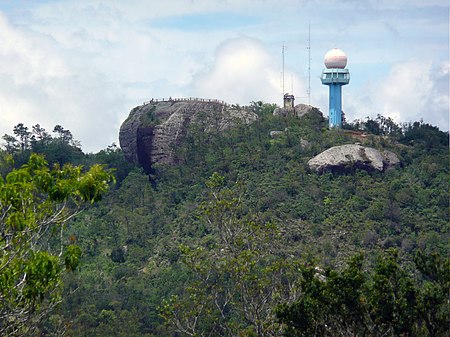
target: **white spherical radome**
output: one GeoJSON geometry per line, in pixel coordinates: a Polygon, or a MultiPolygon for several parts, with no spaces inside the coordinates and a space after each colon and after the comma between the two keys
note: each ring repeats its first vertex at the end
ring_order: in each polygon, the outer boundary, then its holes
{"type": "Polygon", "coordinates": [[[334,68],[343,69],[346,67],[347,63],[347,57],[345,53],[341,50],[337,48],[334,48],[326,53],[324,60],[325,65],[327,69],[334,68]]]}

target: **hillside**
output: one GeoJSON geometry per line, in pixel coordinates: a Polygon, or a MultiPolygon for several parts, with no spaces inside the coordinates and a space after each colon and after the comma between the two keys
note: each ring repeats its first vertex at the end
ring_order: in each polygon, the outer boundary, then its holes
{"type": "MultiPolygon", "coordinates": [[[[61,305],[42,326],[45,335],[57,335],[58,331],[70,336],[183,336],[172,315],[177,312],[187,325],[199,312],[200,295],[208,297],[213,290],[223,301],[230,287],[238,293],[241,286],[252,285],[249,298],[258,299],[260,289],[271,292],[275,304],[293,304],[299,295],[281,295],[287,280],[304,280],[309,267],[318,268],[331,280],[332,270],[345,272],[358,252],[364,255],[364,276],[376,272],[383,252],[395,250],[397,264],[407,273],[415,273],[414,284],[419,288],[426,278],[416,271],[414,262],[418,252],[445,257],[449,255],[449,168],[448,135],[432,126],[419,122],[401,127],[381,116],[362,125],[346,124],[346,130],[329,130],[321,113],[315,109],[301,117],[273,116],[274,105],[255,102],[248,108],[259,117],[251,124],[239,123],[232,129],[206,132],[194,124],[187,128],[183,140],[173,149],[177,165],[153,164],[150,177],[141,167],[126,164],[118,148],[84,157],[83,162],[101,162],[118,169],[117,184],[102,201],[76,217],[63,235],[78,243],[84,253],[80,270],[66,277],[64,299],[61,305]],[[355,143],[396,154],[402,164],[394,169],[368,172],[357,167],[341,172],[316,173],[308,168],[308,160],[332,146],[355,143]],[[207,275],[215,277],[214,286],[201,278],[207,275]],[[240,253],[235,261],[231,253],[237,246],[240,253]],[[271,131],[282,131],[275,136],[271,131]]],[[[268,322],[268,318],[254,321],[237,316],[243,296],[232,299],[231,309],[213,315],[216,306],[200,314],[198,331],[214,329],[216,335],[233,335],[235,330],[246,336],[280,335],[259,322],[268,322]]],[[[424,323],[419,327],[425,337],[427,329],[424,323]]],[[[308,294],[299,282],[299,293],[308,294]]],[[[273,316],[275,308],[263,308],[273,316]]]]}
{"type": "Polygon", "coordinates": [[[182,144],[189,128],[196,128],[206,133],[214,131],[221,132],[230,128],[236,123],[252,123],[257,117],[253,112],[246,109],[242,109],[238,106],[232,106],[224,102],[216,100],[192,98],[186,99],[171,99],[165,100],[153,100],[133,109],[121,126],[119,136],[120,144],[126,158],[131,161],[140,164],[149,173],[153,164],[173,164],[178,161],[177,154],[173,149],[182,144]]]}

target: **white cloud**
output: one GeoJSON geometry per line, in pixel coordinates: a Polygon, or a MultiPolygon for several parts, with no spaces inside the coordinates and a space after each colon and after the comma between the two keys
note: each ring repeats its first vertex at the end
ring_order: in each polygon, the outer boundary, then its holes
{"type": "Polygon", "coordinates": [[[23,30],[16,29],[10,25],[5,16],[0,13],[0,38],[1,44],[0,53],[0,57],[3,61],[0,66],[0,75],[11,77],[16,85],[34,85],[43,80],[50,78],[60,78],[68,75],[69,72],[63,60],[51,51],[51,41],[45,37],[31,34],[23,30]]]}
{"type": "Polygon", "coordinates": [[[388,75],[374,82],[367,82],[364,88],[353,90],[351,95],[347,95],[349,109],[353,118],[363,118],[367,116],[373,117],[379,114],[393,118],[397,122],[412,122],[422,119],[426,122],[438,126],[444,130],[448,130],[449,95],[448,91],[449,69],[448,62],[444,63],[437,67],[430,62],[424,62],[417,60],[410,60],[393,65],[388,75]]]}
{"type": "Polygon", "coordinates": [[[71,130],[76,139],[80,139],[86,150],[94,150],[98,146],[105,147],[118,137],[110,131],[117,122],[118,109],[124,109],[123,98],[117,85],[97,73],[91,73],[85,62],[79,63],[75,53],[72,57],[51,37],[11,25],[4,16],[0,14],[0,38],[2,42],[0,50],[0,115],[1,134],[7,133],[11,134],[14,125],[22,122],[30,128],[38,122],[50,132],[56,124],[61,124],[67,129],[71,130]],[[84,71],[77,71],[77,67],[84,67],[84,71]]]}
{"type": "Polygon", "coordinates": [[[418,61],[410,61],[396,64],[392,69],[389,75],[382,83],[382,84],[375,94],[376,100],[381,106],[381,114],[388,116],[392,116],[395,120],[407,120],[413,118],[423,111],[424,106],[427,97],[433,86],[430,76],[430,72],[431,64],[424,64],[418,61]]]}
{"type": "MultiPolygon", "coordinates": [[[[194,78],[193,85],[193,94],[198,96],[222,99],[232,103],[248,104],[251,101],[263,100],[267,102],[279,102],[282,95],[282,90],[280,84],[280,61],[268,52],[259,40],[243,37],[225,41],[217,50],[215,56],[214,63],[211,68],[199,74],[194,78]]],[[[303,86],[295,76],[294,86],[296,92],[303,92],[303,86]]],[[[285,84],[286,92],[290,85],[290,76],[285,75],[285,84]]],[[[289,74],[288,70],[285,74],[289,74]]]]}
{"type": "Polygon", "coordinates": [[[254,99],[281,104],[281,44],[287,43],[285,91],[291,91],[291,73],[297,102],[305,102],[305,83],[307,79],[307,55],[306,46],[308,23],[311,19],[312,36],[311,65],[312,103],[327,111],[327,88],[321,85],[318,77],[323,66],[323,56],[328,49],[338,46],[348,53],[352,82],[344,88],[344,109],[349,117],[383,113],[392,114],[403,120],[419,118],[441,126],[448,118],[448,29],[438,9],[407,11],[414,7],[420,7],[420,0],[405,1],[402,8],[389,1],[382,6],[372,1],[373,11],[368,11],[362,4],[349,13],[355,2],[306,0],[261,1],[257,0],[174,0],[169,2],[133,0],[128,1],[114,0],[63,0],[47,2],[19,2],[13,10],[9,7],[0,17],[0,133],[12,133],[12,127],[21,121],[29,126],[39,123],[49,130],[60,123],[82,142],[84,151],[98,151],[117,139],[119,126],[133,107],[153,97],[194,96],[223,99],[231,103],[247,104],[254,99]],[[336,20],[336,14],[346,14],[336,20]],[[447,65],[438,66],[446,59],[447,65]]]}

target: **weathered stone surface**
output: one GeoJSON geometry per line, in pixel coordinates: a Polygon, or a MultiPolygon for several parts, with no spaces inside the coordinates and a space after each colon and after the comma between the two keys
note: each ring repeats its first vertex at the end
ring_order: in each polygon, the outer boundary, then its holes
{"type": "Polygon", "coordinates": [[[309,149],[311,146],[310,142],[302,138],[300,140],[300,147],[305,150],[305,149],[309,149]]]}
{"type": "Polygon", "coordinates": [[[283,135],[285,133],[282,131],[270,131],[269,135],[270,135],[271,138],[277,138],[283,135]]]}
{"type": "Polygon", "coordinates": [[[154,163],[173,164],[177,161],[174,154],[174,147],[181,143],[186,135],[190,125],[197,125],[202,132],[223,131],[232,127],[240,122],[248,124],[256,120],[258,116],[252,112],[214,100],[189,100],[183,99],[154,102],[150,102],[132,109],[128,117],[121,126],[119,136],[119,142],[127,160],[139,163],[148,171],[154,163]]]}
{"type": "Polygon", "coordinates": [[[273,113],[274,116],[286,116],[290,114],[300,117],[304,116],[304,115],[313,111],[313,107],[311,105],[301,104],[297,104],[293,109],[291,108],[283,108],[285,107],[279,108],[275,108],[274,112],[273,113]]]}
{"type": "Polygon", "coordinates": [[[345,145],[332,147],[326,150],[307,162],[310,169],[320,173],[331,171],[343,171],[358,168],[364,169],[370,171],[383,171],[389,168],[392,168],[400,164],[400,160],[398,158],[393,152],[387,151],[380,152],[376,149],[355,144],[347,144],[345,145]]]}
{"type": "Polygon", "coordinates": [[[401,163],[399,159],[396,154],[390,151],[386,150],[382,152],[383,157],[383,161],[385,164],[385,168],[387,169],[396,167],[400,165],[401,163]]]}

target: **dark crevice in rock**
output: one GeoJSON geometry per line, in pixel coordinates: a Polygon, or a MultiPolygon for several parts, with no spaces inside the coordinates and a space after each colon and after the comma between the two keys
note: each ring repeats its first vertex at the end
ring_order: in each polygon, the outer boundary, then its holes
{"type": "Polygon", "coordinates": [[[257,119],[257,115],[251,111],[216,100],[194,99],[180,99],[173,101],[149,102],[132,110],[129,116],[121,126],[119,136],[119,142],[127,160],[139,163],[149,174],[153,164],[170,165],[176,164],[180,160],[176,156],[176,148],[183,142],[192,126],[201,128],[201,132],[207,133],[212,132],[221,132],[241,123],[249,124],[257,119]]]}
{"type": "Polygon", "coordinates": [[[151,156],[152,155],[151,146],[154,133],[154,127],[142,127],[137,129],[137,152],[138,162],[143,168],[146,173],[151,174],[151,156]]]}

